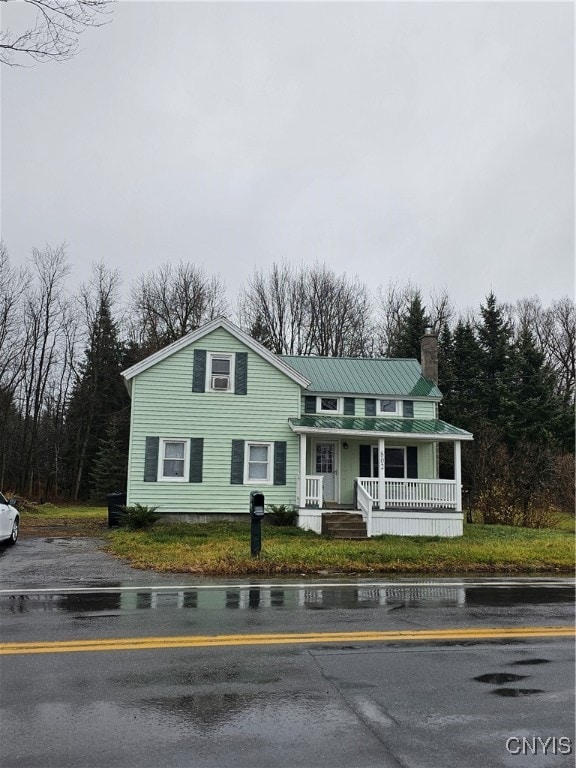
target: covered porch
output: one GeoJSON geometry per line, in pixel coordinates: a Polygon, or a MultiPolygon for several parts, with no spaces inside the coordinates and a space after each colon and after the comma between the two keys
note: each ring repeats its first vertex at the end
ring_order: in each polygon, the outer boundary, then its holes
{"type": "Polygon", "coordinates": [[[408,535],[459,536],[463,530],[461,479],[461,441],[473,439],[471,434],[441,421],[347,419],[343,417],[304,417],[291,423],[292,428],[300,437],[300,468],[297,491],[300,527],[321,533],[323,513],[328,515],[330,508],[360,512],[365,522],[368,536],[387,534],[408,535]],[[453,479],[438,478],[438,442],[450,442],[453,446],[453,479]]]}

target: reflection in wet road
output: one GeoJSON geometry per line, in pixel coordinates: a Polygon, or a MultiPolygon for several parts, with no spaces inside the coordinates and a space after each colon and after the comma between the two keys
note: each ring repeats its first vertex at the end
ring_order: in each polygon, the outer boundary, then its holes
{"type": "Polygon", "coordinates": [[[536,632],[539,627],[573,628],[574,583],[569,580],[546,579],[531,581],[350,582],[332,586],[324,582],[147,587],[110,584],[104,589],[0,591],[0,642],[13,644],[63,642],[116,644],[123,649],[108,653],[49,653],[1,657],[0,741],[3,745],[2,764],[14,768],[198,768],[300,768],[459,768],[531,766],[573,768],[574,648],[572,638],[521,636],[520,630],[536,632]],[[339,641],[282,645],[220,645],[210,638],[205,647],[167,647],[169,638],[241,634],[248,640],[257,635],[341,633],[339,641]],[[556,753],[532,755],[532,762],[510,752],[505,745],[519,736],[555,745],[556,753]],[[350,636],[364,632],[435,637],[430,641],[355,642],[350,636]],[[152,649],[133,652],[121,644],[131,638],[141,645],[153,636],[159,643],[152,649]],[[480,635],[496,625],[509,633],[506,642],[480,635]],[[454,627],[458,640],[439,639],[438,631],[454,627]]]}
{"type": "Polygon", "coordinates": [[[253,585],[238,587],[207,588],[197,587],[154,587],[124,589],[121,585],[110,585],[105,592],[101,587],[92,591],[88,588],[62,592],[51,593],[46,590],[24,590],[20,593],[0,594],[0,612],[58,611],[72,613],[99,613],[166,608],[175,609],[196,609],[253,610],[260,609],[357,610],[383,607],[392,608],[417,608],[434,604],[440,607],[546,605],[557,603],[574,604],[575,588],[572,582],[553,581],[545,585],[518,584],[502,586],[479,584],[454,583],[430,585],[384,585],[288,586],[253,585]]]}

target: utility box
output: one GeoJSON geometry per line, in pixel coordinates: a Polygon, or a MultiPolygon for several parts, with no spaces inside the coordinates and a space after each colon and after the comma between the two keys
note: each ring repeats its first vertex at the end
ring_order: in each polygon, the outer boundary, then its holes
{"type": "Polygon", "coordinates": [[[122,523],[122,518],[124,514],[124,510],[126,503],[126,493],[118,492],[114,492],[106,495],[108,510],[108,527],[119,527],[122,523]]]}

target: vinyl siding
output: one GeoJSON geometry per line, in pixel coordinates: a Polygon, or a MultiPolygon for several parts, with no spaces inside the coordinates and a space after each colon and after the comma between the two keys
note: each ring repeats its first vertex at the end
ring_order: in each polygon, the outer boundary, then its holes
{"type": "Polygon", "coordinates": [[[133,379],[128,502],[157,506],[160,512],[248,512],[250,490],[257,488],[264,492],[267,503],[295,503],[298,466],[298,438],[289,427],[287,418],[300,416],[301,387],[221,327],[141,373],[133,379]],[[148,436],[171,438],[204,438],[202,483],[174,482],[144,482],[145,443],[148,436]],[[286,441],[286,485],[231,485],[230,480],[232,439],[250,441],[286,441]],[[247,352],[248,374],[246,395],[218,392],[192,392],[194,349],[218,352],[247,352]]]}
{"type": "MultiPolygon", "coordinates": [[[[436,403],[433,401],[424,401],[414,400],[414,419],[433,419],[437,418],[436,413],[436,403]]],[[[365,415],[365,397],[355,397],[355,415],[361,416],[365,415]]],[[[305,401],[306,395],[303,395],[301,399],[301,416],[306,413],[305,401]]],[[[395,419],[401,416],[396,414],[395,419]]],[[[333,395],[342,397],[344,395],[333,395]]],[[[384,418],[382,415],[378,418],[384,418]]],[[[315,409],[312,413],[316,413],[315,409]]]]}

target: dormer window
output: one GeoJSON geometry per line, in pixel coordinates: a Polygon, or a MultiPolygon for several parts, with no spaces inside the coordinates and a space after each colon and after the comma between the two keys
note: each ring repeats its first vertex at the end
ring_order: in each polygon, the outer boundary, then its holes
{"type": "Polygon", "coordinates": [[[337,397],[325,397],[317,396],[316,411],[319,413],[326,413],[334,415],[342,413],[342,399],[337,397]]]}
{"type": "Polygon", "coordinates": [[[376,402],[376,414],[379,415],[391,416],[399,414],[399,409],[400,401],[391,399],[378,399],[376,402]]]}
{"type": "Polygon", "coordinates": [[[234,354],[224,353],[208,353],[207,378],[207,390],[218,392],[233,392],[234,374],[234,354]]]}

